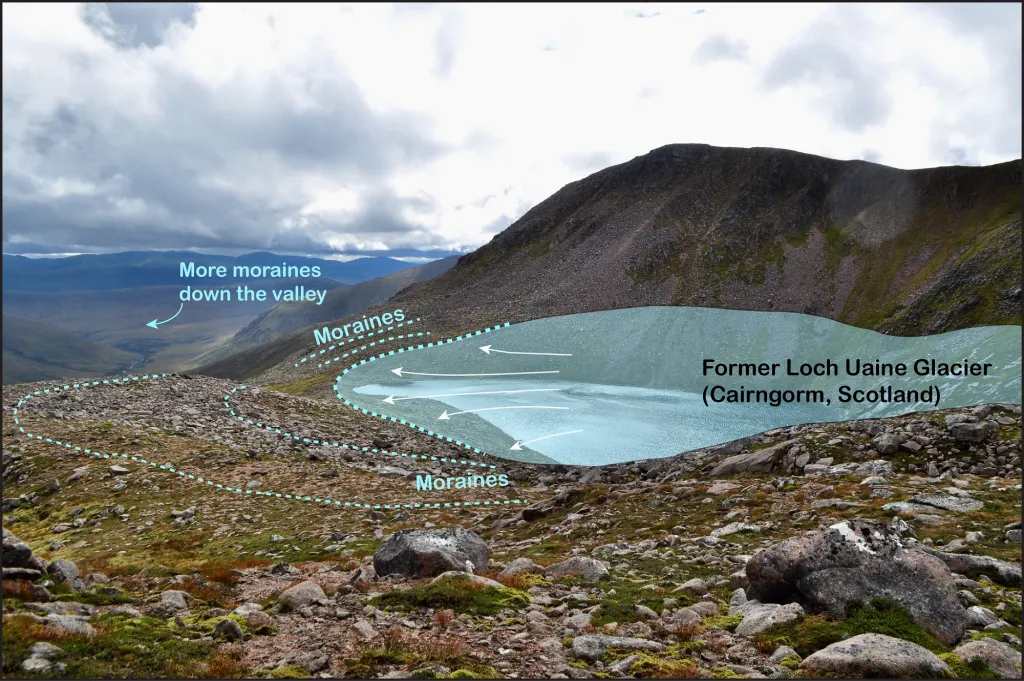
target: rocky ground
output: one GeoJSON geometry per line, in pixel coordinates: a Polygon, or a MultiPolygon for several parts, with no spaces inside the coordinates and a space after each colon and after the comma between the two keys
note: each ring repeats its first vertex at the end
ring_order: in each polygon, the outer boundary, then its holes
{"type": "Polygon", "coordinates": [[[171,377],[45,393],[42,384],[3,388],[3,672],[5,677],[699,678],[894,677],[1021,678],[1021,407],[998,405],[916,414],[892,419],[794,427],[670,459],[595,468],[532,465],[470,458],[453,445],[338,407],[331,400],[291,395],[296,386],[247,387],[204,377],[171,377]],[[515,483],[508,488],[415,493],[415,473],[480,474],[482,469],[506,472],[515,483]]]}

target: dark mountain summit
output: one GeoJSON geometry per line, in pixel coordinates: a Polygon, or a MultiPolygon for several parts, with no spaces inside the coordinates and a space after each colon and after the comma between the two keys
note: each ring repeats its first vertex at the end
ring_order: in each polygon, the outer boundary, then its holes
{"type": "Polygon", "coordinates": [[[784,150],[725,148],[688,144],[663,147],[565,186],[439,278],[407,288],[387,303],[453,326],[643,305],[682,305],[803,312],[900,335],[932,333],[983,324],[1020,323],[1021,160],[985,167],[946,167],[906,171],[860,161],[841,161],[784,150]]]}
{"type": "MultiPolygon", "coordinates": [[[[990,166],[901,170],[862,161],[841,161],[780,149],[669,145],[567,185],[438,277],[410,285],[366,312],[370,315],[398,307],[427,321],[433,331],[459,331],[505,321],[513,322],[555,315],[648,305],[679,305],[807,313],[897,335],[930,334],[979,325],[1020,324],[1021,160],[990,166]]],[[[206,374],[242,378],[254,376],[312,346],[312,334],[304,330],[244,350],[200,369],[206,374]]]]}

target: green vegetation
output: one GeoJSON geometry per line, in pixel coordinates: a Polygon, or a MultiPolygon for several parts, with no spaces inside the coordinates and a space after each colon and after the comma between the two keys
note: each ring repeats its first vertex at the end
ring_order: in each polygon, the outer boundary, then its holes
{"type": "Polygon", "coordinates": [[[946,320],[937,331],[986,324],[1020,323],[1019,310],[1003,311],[998,304],[998,292],[1019,276],[1021,265],[1019,214],[1022,207],[1018,189],[1010,193],[1003,197],[990,197],[989,203],[980,202],[964,214],[951,213],[939,197],[930,197],[912,216],[905,230],[876,249],[856,249],[856,255],[863,264],[840,319],[861,327],[906,334],[916,332],[953,311],[955,319],[946,320]],[[900,310],[891,301],[903,299],[939,276],[938,285],[916,299],[911,307],[900,310]],[[925,260],[909,277],[899,278],[911,257],[925,260]]]}
{"type": "Polygon", "coordinates": [[[630,665],[628,673],[636,678],[665,679],[683,679],[700,678],[701,675],[697,664],[693,660],[685,659],[666,659],[644,652],[634,653],[639,658],[630,665]]]}
{"type": "Polygon", "coordinates": [[[333,379],[333,375],[329,373],[324,373],[285,383],[273,384],[267,385],[265,389],[293,395],[307,395],[315,390],[314,389],[323,385],[330,385],[333,379]]]}
{"type": "Polygon", "coordinates": [[[443,678],[447,679],[498,678],[496,670],[471,658],[462,652],[462,640],[455,638],[432,638],[412,637],[400,627],[391,627],[381,633],[379,645],[363,650],[357,659],[345,662],[345,678],[376,678],[382,674],[385,667],[399,665],[413,671],[412,678],[443,678]],[[439,664],[456,670],[447,675],[439,674],[429,666],[439,664]]]}
{"type": "Polygon", "coordinates": [[[95,590],[63,593],[55,595],[54,600],[61,601],[69,601],[88,604],[98,606],[102,606],[135,603],[137,599],[129,595],[122,592],[116,593],[100,593],[95,590]]]}
{"type": "Polygon", "coordinates": [[[450,609],[456,612],[483,615],[493,615],[503,610],[509,609],[514,610],[522,608],[529,604],[529,597],[521,591],[504,587],[484,586],[467,578],[447,578],[439,582],[389,592],[375,598],[371,603],[381,606],[387,606],[402,610],[410,610],[419,608],[450,609]]]}
{"type": "Polygon", "coordinates": [[[643,589],[641,584],[622,580],[614,582],[606,592],[615,591],[613,595],[607,595],[602,600],[596,612],[592,616],[592,621],[595,626],[601,626],[612,622],[627,623],[639,621],[639,617],[636,611],[636,605],[643,605],[660,614],[664,608],[663,596],[649,590],[643,589]]]}
{"type": "Polygon", "coordinates": [[[878,633],[910,641],[935,652],[947,652],[948,648],[933,636],[920,628],[899,604],[886,599],[873,599],[870,604],[851,605],[844,620],[834,621],[823,615],[808,615],[793,621],[776,624],[753,638],[760,650],[773,650],[782,645],[790,645],[803,657],[845,638],[866,633],[878,633]]]}
{"type": "Polygon", "coordinates": [[[825,263],[830,272],[834,275],[843,259],[854,253],[854,243],[847,237],[846,230],[849,220],[831,225],[823,231],[825,243],[825,263]]]}
{"type": "Polygon", "coordinates": [[[137,619],[101,614],[90,621],[97,633],[92,637],[67,635],[26,618],[18,617],[5,618],[2,642],[4,675],[21,675],[20,665],[28,656],[29,647],[37,641],[50,641],[65,651],[60,661],[67,665],[65,675],[72,678],[142,678],[165,677],[194,678],[226,678],[247,676],[246,671],[234,657],[217,649],[212,642],[183,640],[163,620],[147,617],[137,619]]]}
{"type": "Polygon", "coordinates": [[[740,614],[734,615],[727,615],[711,617],[705,619],[703,623],[707,626],[716,626],[731,632],[736,630],[735,629],[743,620],[744,615],[740,614]]]}
{"type": "Polygon", "coordinates": [[[269,678],[278,679],[291,679],[308,678],[309,674],[305,668],[295,665],[289,665],[287,666],[279,667],[272,670],[268,673],[269,678]]]}
{"type": "Polygon", "coordinates": [[[993,672],[985,661],[979,658],[974,658],[968,661],[963,660],[953,653],[940,653],[939,656],[950,668],[958,679],[995,679],[1001,677],[993,672]]]}

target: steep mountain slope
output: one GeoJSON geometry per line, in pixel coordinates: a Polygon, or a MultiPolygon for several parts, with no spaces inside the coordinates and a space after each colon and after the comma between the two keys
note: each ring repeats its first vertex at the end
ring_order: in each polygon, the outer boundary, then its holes
{"type": "MultiPolygon", "coordinates": [[[[426,320],[433,331],[452,331],[563,314],[648,305],[680,305],[808,313],[897,335],[921,335],[986,324],[1020,324],[1021,160],[981,168],[956,166],[906,171],[860,161],[840,161],[786,150],[725,148],[686,144],[666,146],[563,187],[475,252],[460,257],[454,267],[434,279],[411,285],[367,312],[371,315],[398,307],[426,320]]],[[[305,331],[249,348],[202,371],[215,376],[249,378],[313,346],[311,334],[305,331]]]]}
{"type": "Polygon", "coordinates": [[[286,338],[305,338],[311,335],[307,327],[362,312],[370,306],[384,301],[398,291],[413,283],[428,280],[446,271],[455,264],[458,256],[452,256],[415,267],[407,268],[391,274],[354,285],[340,287],[328,293],[323,305],[311,305],[307,303],[280,303],[265,311],[230,339],[198,357],[194,363],[199,373],[215,376],[233,376],[239,368],[261,365],[269,358],[278,357],[276,348],[291,348],[295,341],[282,342],[286,338]],[[268,343],[266,348],[256,349],[268,343]]]}
{"type": "Polygon", "coordinates": [[[2,382],[6,384],[35,380],[53,379],[73,375],[103,375],[113,371],[124,369],[140,358],[138,354],[124,351],[86,339],[62,328],[27,319],[3,315],[2,343],[3,355],[2,382]]]}
{"type": "Polygon", "coordinates": [[[666,146],[566,186],[437,279],[408,288],[388,302],[444,326],[462,326],[639,305],[682,305],[803,312],[900,335],[933,333],[980,324],[1020,323],[1021,160],[985,167],[950,167],[905,171],[860,161],[839,161],[785,150],[721,148],[690,144],[666,146]]]}

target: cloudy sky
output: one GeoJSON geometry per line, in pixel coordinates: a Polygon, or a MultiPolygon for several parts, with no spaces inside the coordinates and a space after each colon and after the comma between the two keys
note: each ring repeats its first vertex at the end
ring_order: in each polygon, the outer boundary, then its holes
{"type": "Polygon", "coordinates": [[[265,249],[281,252],[418,254],[474,249],[566,183],[669,143],[781,147],[837,158],[859,158],[904,168],[1001,162],[1021,157],[1021,5],[660,5],[409,5],[3,4],[3,252],[52,253],[181,248],[231,252],[265,249]]]}

